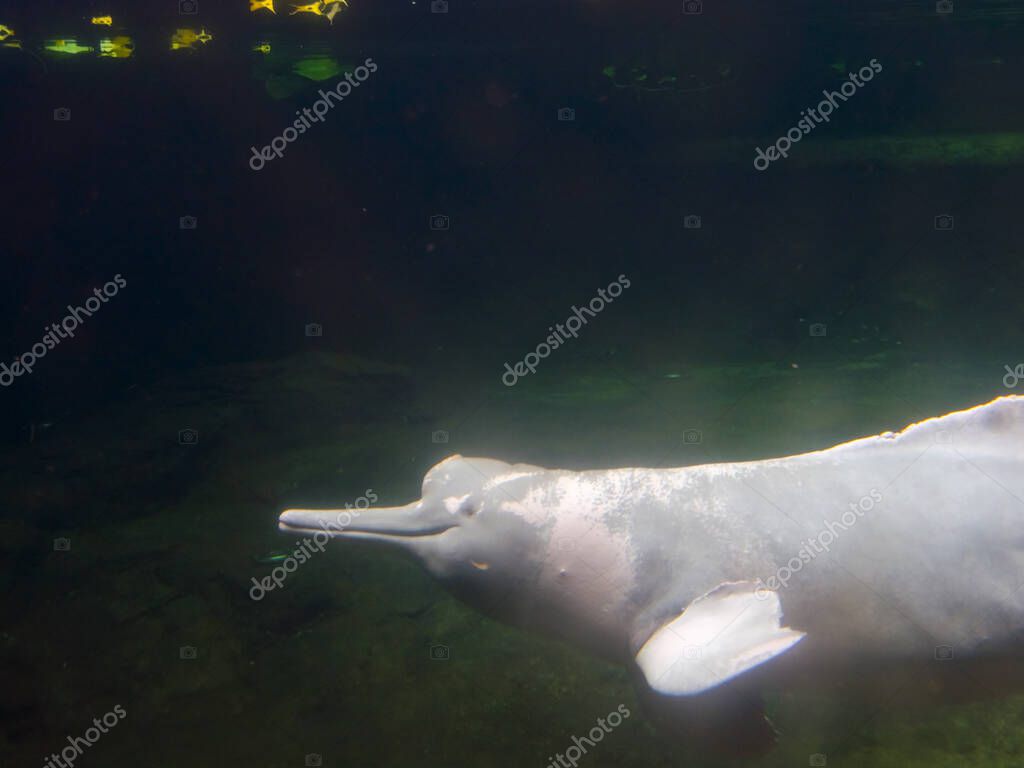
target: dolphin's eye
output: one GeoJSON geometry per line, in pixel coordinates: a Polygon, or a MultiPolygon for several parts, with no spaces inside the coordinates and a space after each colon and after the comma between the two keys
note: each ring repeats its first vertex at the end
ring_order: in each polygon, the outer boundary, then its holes
{"type": "Polygon", "coordinates": [[[476,503],[468,498],[467,500],[463,502],[459,509],[459,514],[460,514],[466,517],[473,517],[478,511],[476,503]]]}

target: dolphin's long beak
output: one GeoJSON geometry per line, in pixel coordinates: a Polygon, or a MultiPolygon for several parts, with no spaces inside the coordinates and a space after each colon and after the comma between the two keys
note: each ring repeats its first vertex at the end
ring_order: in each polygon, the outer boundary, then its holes
{"type": "Polygon", "coordinates": [[[314,534],[322,531],[331,537],[384,541],[399,543],[437,535],[455,526],[457,522],[448,515],[443,519],[426,514],[421,501],[417,501],[404,506],[363,510],[353,509],[331,509],[327,510],[291,509],[282,512],[279,518],[279,527],[282,531],[299,534],[314,534]]]}

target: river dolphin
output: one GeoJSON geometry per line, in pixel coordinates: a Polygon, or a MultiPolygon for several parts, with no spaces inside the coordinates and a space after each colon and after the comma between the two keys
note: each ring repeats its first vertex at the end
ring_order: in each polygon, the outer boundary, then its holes
{"type": "Polygon", "coordinates": [[[774,667],[789,676],[887,663],[953,662],[1020,652],[1024,604],[1024,397],[1011,396],[889,432],[785,458],[681,467],[570,471],[453,455],[430,469],[422,482],[422,498],[400,507],[371,509],[354,516],[345,510],[290,509],[280,514],[280,529],[303,536],[323,531],[333,538],[391,544],[414,556],[445,587],[472,607],[512,625],[548,633],[631,668],[643,698],[685,704],[728,691],[753,674],[774,667]]]}

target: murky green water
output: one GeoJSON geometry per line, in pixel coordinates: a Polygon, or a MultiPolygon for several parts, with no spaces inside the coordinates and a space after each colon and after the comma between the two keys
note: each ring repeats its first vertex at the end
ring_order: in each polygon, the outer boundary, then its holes
{"type": "MultiPolygon", "coordinates": [[[[984,397],[998,373],[976,365],[925,365],[874,358],[835,364],[669,366],[645,376],[610,366],[542,375],[509,390],[493,379],[472,380],[339,356],[304,355],[279,362],[222,367],[146,388],[77,426],[56,425],[25,447],[5,476],[18,517],[5,522],[6,590],[14,618],[4,632],[8,700],[25,704],[12,712],[10,747],[21,729],[32,735],[46,712],[61,710],[68,725],[90,720],[90,702],[116,700],[128,708],[130,720],[99,747],[115,762],[147,750],[163,765],[187,760],[242,759],[287,766],[314,752],[337,764],[426,762],[539,763],[622,702],[635,714],[586,760],[593,765],[681,765],[644,720],[624,672],[556,643],[498,625],[456,602],[400,557],[357,546],[329,548],[288,577],[283,587],[252,601],[246,590],[273,567],[256,560],[292,545],[274,529],[281,505],[352,502],[371,487],[386,504],[418,497],[418,480],[427,467],[451,452],[535,461],[554,466],[677,465],[805,451],[890,427],[984,397]],[[181,424],[197,431],[197,443],[183,448],[172,438],[181,424]],[[47,551],[51,532],[70,537],[70,551],[47,551]],[[46,521],[56,504],[72,517],[46,521]],[[448,659],[431,658],[436,646],[447,647],[448,659]],[[182,646],[195,648],[195,658],[180,659],[182,646]],[[447,432],[448,444],[433,443],[438,430],[447,432]]],[[[919,765],[1015,764],[1021,698],[912,711],[853,709],[806,694],[779,692],[768,712],[788,729],[779,749],[759,764],[784,765],[822,751],[830,760],[919,765]]]]}
{"type": "MultiPolygon", "coordinates": [[[[433,14],[428,1],[369,5],[354,0],[332,20],[201,2],[195,15],[160,3],[110,8],[112,27],[93,25],[78,6],[0,10],[0,101],[3,105],[3,359],[12,363],[115,273],[127,280],[119,294],[0,391],[0,543],[5,617],[0,633],[0,762],[39,766],[117,704],[128,714],[75,765],[225,766],[543,766],[620,704],[633,714],[579,763],[580,767],[718,765],[723,758],[663,742],[641,710],[626,671],[545,639],[499,625],[462,606],[402,557],[362,546],[329,546],[256,601],[250,592],[295,546],[276,526],[285,507],[352,504],[370,488],[384,505],[418,498],[423,473],[451,453],[573,469],[682,465],[786,456],[893,429],[1013,392],[1003,378],[1024,360],[1019,309],[1024,266],[1020,242],[1022,14],[1012,3],[817,5],[741,9],[705,3],[697,15],[679,3],[461,4],[433,14]],[[619,274],[632,286],[511,388],[501,375],[619,274]],[[873,57],[883,68],[761,171],[754,159],[873,57]],[[256,170],[249,161],[370,56],[380,67],[256,170]]],[[[941,691],[923,707],[801,690],[766,691],[767,712],[783,734],[775,751],[737,765],[1019,766],[1024,697],[999,691],[965,703],[941,691]]]]}

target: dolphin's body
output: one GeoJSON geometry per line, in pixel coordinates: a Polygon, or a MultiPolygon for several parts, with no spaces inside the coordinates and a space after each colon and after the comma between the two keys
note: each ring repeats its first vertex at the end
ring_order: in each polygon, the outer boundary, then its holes
{"type": "Polygon", "coordinates": [[[386,542],[410,552],[452,592],[480,610],[515,625],[545,631],[629,666],[655,698],[698,700],[707,692],[735,687],[755,669],[795,669],[856,668],[887,661],[897,664],[1011,654],[1024,622],[1024,397],[1004,397],[980,406],[824,450],[778,459],[666,469],[633,468],[575,472],[452,455],[426,473],[420,500],[402,507],[370,510],[340,527],[337,510],[286,510],[280,517],[281,530],[304,534],[324,529],[337,538],[386,542]]]}

